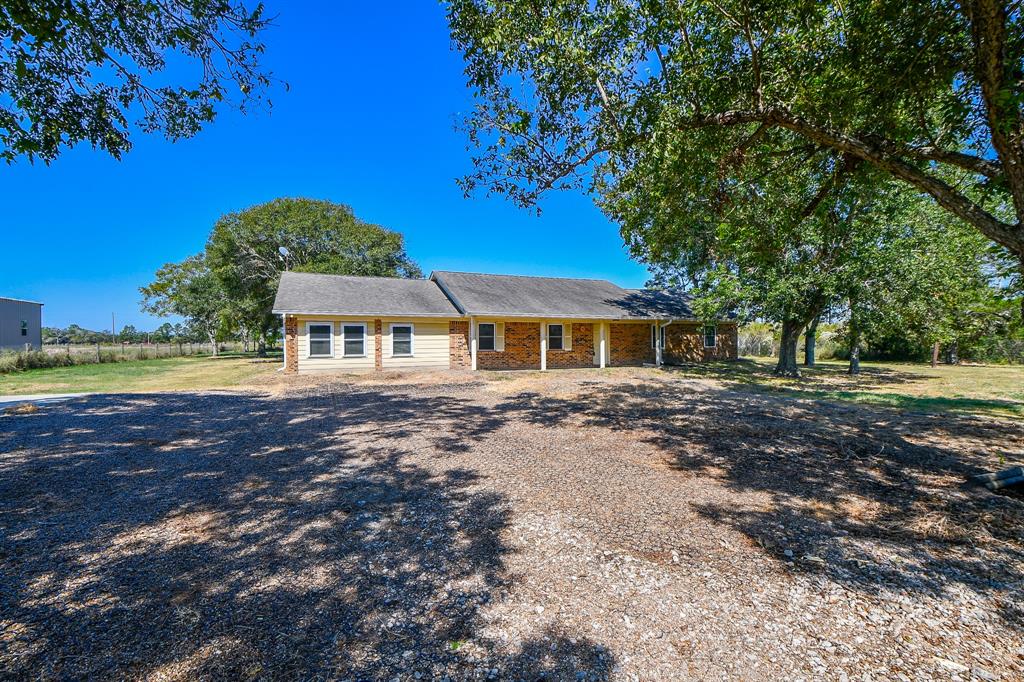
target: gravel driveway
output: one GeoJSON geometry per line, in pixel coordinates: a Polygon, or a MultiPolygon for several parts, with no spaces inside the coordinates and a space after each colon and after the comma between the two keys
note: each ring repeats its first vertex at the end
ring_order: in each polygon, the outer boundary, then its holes
{"type": "Polygon", "coordinates": [[[651,371],[417,379],[295,381],[265,393],[185,393],[83,397],[29,414],[0,416],[0,677],[55,679],[607,679],[1020,679],[1024,674],[1024,502],[963,486],[965,476],[1024,456],[1024,429],[1015,421],[915,414],[765,395],[651,371]]]}

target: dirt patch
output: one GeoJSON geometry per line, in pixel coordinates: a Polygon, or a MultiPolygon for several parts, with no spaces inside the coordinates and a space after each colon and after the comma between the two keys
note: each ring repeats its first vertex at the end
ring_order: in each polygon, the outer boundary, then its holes
{"type": "Polygon", "coordinates": [[[631,369],[460,376],[401,373],[381,376],[295,378],[267,392],[188,393],[126,397],[95,396],[0,424],[0,665],[14,677],[163,679],[324,677],[371,679],[793,679],[1022,677],[1024,503],[963,485],[970,474],[997,468],[999,456],[1024,452],[1024,434],[1016,421],[911,413],[727,389],[718,383],[631,369]]]}

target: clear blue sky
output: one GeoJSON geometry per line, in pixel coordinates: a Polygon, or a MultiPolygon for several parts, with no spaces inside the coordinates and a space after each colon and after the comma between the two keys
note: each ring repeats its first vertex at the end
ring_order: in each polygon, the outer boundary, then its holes
{"type": "Polygon", "coordinates": [[[119,162],[86,146],[69,151],[48,167],[23,161],[0,169],[4,256],[0,276],[0,295],[44,301],[44,325],[109,328],[111,311],[117,314],[118,328],[127,322],[149,330],[160,322],[140,312],[138,287],[149,282],[156,267],[200,251],[215,220],[224,213],[283,196],[319,198],[349,204],[360,218],[403,232],[409,253],[423,268],[606,278],[625,286],[642,286],[646,271],[628,258],[616,227],[602,216],[588,197],[577,194],[552,195],[542,203],[543,215],[518,209],[502,198],[464,198],[453,180],[471,169],[465,139],[454,124],[473,104],[463,78],[461,56],[451,50],[442,6],[433,2],[373,3],[288,3],[268,2],[268,13],[278,13],[277,25],[267,33],[267,66],[291,88],[272,91],[273,110],[243,116],[227,110],[195,139],[174,143],[133,130],[134,148],[119,162]]]}

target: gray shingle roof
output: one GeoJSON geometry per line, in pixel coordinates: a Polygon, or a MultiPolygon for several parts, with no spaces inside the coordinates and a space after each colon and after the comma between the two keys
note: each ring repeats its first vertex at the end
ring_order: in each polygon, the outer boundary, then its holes
{"type": "Polygon", "coordinates": [[[273,308],[274,313],[302,313],[354,315],[458,317],[460,314],[439,288],[431,280],[332,275],[286,272],[281,277],[273,308]]]}
{"type": "Polygon", "coordinates": [[[539,277],[436,271],[430,276],[449,294],[454,297],[456,303],[466,314],[484,316],[551,317],[608,319],[693,318],[687,295],[673,291],[635,290],[624,289],[607,280],[539,277]]]}

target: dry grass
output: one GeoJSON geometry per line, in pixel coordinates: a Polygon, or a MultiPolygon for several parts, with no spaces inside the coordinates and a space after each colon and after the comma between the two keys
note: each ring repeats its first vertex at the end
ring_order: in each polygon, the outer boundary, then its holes
{"type": "Polygon", "coordinates": [[[280,367],[280,361],[241,356],[228,356],[220,357],[201,356],[191,357],[167,358],[117,363],[81,365],[69,367],[42,369],[0,375],[0,395],[12,395],[79,392],[113,393],[156,392],[257,386],[274,379],[276,372],[280,367]]]}

